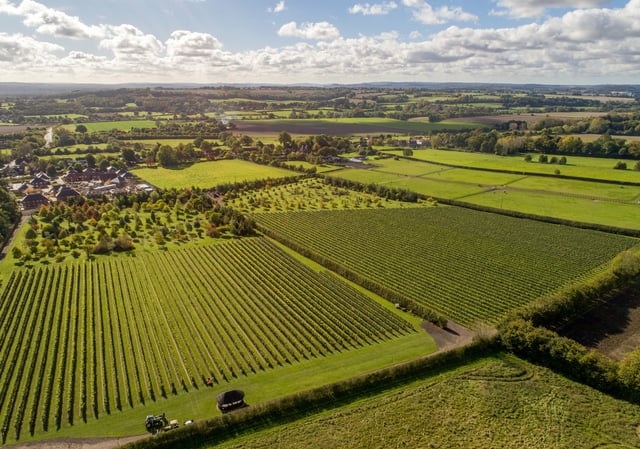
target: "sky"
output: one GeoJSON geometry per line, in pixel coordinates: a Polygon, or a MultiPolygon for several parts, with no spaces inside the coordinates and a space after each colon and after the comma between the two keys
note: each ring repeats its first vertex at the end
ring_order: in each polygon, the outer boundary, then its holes
{"type": "Polygon", "coordinates": [[[0,82],[115,83],[183,83],[340,84],[374,82],[468,82],[566,84],[640,84],[640,0],[381,0],[88,0],[0,0],[0,82]]]}

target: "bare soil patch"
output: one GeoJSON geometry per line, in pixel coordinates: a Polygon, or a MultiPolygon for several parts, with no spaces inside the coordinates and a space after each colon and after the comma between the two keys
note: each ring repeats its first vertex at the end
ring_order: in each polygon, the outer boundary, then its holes
{"type": "Polygon", "coordinates": [[[312,120],[308,120],[309,123],[289,123],[285,125],[277,122],[272,123],[243,121],[234,121],[237,131],[246,134],[269,135],[285,131],[291,134],[306,135],[321,135],[321,134],[334,135],[371,134],[386,133],[405,133],[408,131],[390,127],[376,126],[362,124],[340,123],[329,123],[312,120]]]}
{"type": "Polygon", "coordinates": [[[7,134],[21,132],[25,131],[29,128],[27,126],[19,125],[3,125],[5,126],[0,126],[0,134],[7,134]]]}
{"type": "Polygon", "coordinates": [[[475,333],[467,328],[454,322],[449,320],[446,328],[443,329],[429,322],[424,321],[421,325],[434,340],[439,349],[435,352],[440,352],[464,346],[472,341],[475,333]]]}
{"type": "Polygon", "coordinates": [[[592,348],[618,361],[624,358],[627,354],[640,347],[640,281],[632,287],[621,292],[605,304],[594,309],[578,321],[564,329],[561,334],[577,341],[587,347],[592,348]]]}
{"type": "Polygon", "coordinates": [[[470,123],[476,123],[492,125],[506,123],[510,121],[524,121],[530,124],[532,124],[544,118],[560,118],[573,119],[595,117],[603,116],[608,114],[608,112],[554,112],[550,113],[511,114],[468,117],[464,117],[452,119],[448,119],[449,122],[470,123]]]}
{"type": "Polygon", "coordinates": [[[111,449],[120,447],[137,440],[148,437],[148,434],[134,436],[107,438],[62,438],[47,440],[37,441],[8,446],[7,449],[111,449]]]}

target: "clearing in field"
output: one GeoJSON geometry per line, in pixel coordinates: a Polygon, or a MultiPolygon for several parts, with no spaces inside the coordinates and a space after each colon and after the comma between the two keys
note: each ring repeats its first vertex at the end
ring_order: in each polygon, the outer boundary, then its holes
{"type": "Polygon", "coordinates": [[[378,396],[273,429],[241,436],[228,442],[206,447],[231,449],[284,448],[342,448],[363,449],[389,447],[426,448],[485,448],[494,447],[519,449],[635,447],[640,443],[636,428],[640,407],[611,397],[514,357],[497,356],[439,377],[433,375],[378,396]]]}
{"type": "Polygon", "coordinates": [[[271,166],[261,165],[246,161],[233,159],[196,163],[186,167],[173,169],[163,168],[144,168],[136,169],[132,172],[142,179],[155,186],[163,189],[196,187],[201,188],[212,188],[219,185],[240,182],[271,178],[280,178],[299,175],[295,172],[271,166]]]}
{"type": "MultiPolygon", "coordinates": [[[[327,271],[314,271],[262,237],[163,253],[16,271],[2,284],[0,310],[0,359],[8,362],[0,365],[0,410],[2,443],[29,438],[136,407],[138,419],[150,410],[167,407],[172,397],[187,392],[202,393],[209,377],[219,389],[261,373],[305,363],[390,342],[411,338],[420,344],[410,344],[408,358],[434,350],[432,340],[399,315],[327,271]]],[[[295,388],[300,379],[284,377],[281,384],[255,395],[252,400],[266,400],[295,388]]],[[[94,436],[138,433],[139,422],[129,420],[108,430],[94,430],[94,436]]],[[[213,415],[213,408],[200,407],[198,419],[213,415]]],[[[309,375],[314,383],[323,384],[326,373],[309,375]]],[[[213,402],[214,395],[199,397],[213,402]]]]}
{"type": "Polygon", "coordinates": [[[494,323],[508,312],[542,295],[551,293],[568,284],[590,275],[607,263],[617,254],[638,244],[636,239],[453,207],[432,207],[426,208],[300,212],[253,214],[260,226],[278,235],[354,272],[364,278],[426,306],[464,325],[471,325],[479,321],[494,323]]]}

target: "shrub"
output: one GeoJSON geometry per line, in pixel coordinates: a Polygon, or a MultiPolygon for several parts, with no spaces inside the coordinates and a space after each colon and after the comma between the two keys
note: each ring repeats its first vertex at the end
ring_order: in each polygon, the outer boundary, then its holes
{"type": "Polygon", "coordinates": [[[614,167],[614,169],[621,170],[625,170],[627,169],[627,165],[625,162],[619,161],[618,161],[614,167]]]}

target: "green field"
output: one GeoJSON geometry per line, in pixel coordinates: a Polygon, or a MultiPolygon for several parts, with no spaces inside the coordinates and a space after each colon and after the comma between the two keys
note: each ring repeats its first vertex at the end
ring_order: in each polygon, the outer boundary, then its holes
{"type": "MultiPolygon", "coordinates": [[[[0,411],[3,442],[29,439],[80,423],[80,432],[88,431],[81,423],[110,417],[125,409],[138,408],[138,419],[104,430],[94,425],[93,436],[134,433],[149,410],[168,407],[173,397],[206,390],[205,379],[212,378],[219,389],[230,383],[242,383],[257,374],[273,370],[305,363],[399,339],[407,357],[434,350],[433,343],[412,324],[329,272],[312,270],[262,237],[158,254],[17,271],[2,285],[0,309],[0,358],[5,361],[0,367],[0,411]]],[[[290,392],[301,386],[283,381],[275,390],[290,392]]],[[[214,413],[200,406],[199,420],[214,413]]],[[[322,369],[312,382],[324,383],[322,369]]],[[[255,398],[274,398],[272,390],[255,398]]]]}
{"type": "MultiPolygon", "coordinates": [[[[620,159],[608,159],[583,157],[567,155],[567,165],[551,164],[544,164],[536,162],[526,162],[523,156],[500,156],[493,154],[428,149],[426,150],[414,150],[412,157],[421,160],[475,168],[509,170],[524,173],[535,173],[554,174],[555,170],[559,170],[561,175],[618,181],[640,182],[640,172],[631,170],[614,170],[613,168],[620,159]]],[[[385,153],[402,156],[402,151],[385,151],[385,153]]],[[[533,154],[533,159],[537,161],[537,155],[533,154]]],[[[626,160],[627,166],[632,161],[626,160]]]]}
{"type": "Polygon", "coordinates": [[[166,189],[171,188],[187,188],[191,187],[210,188],[223,184],[271,178],[280,178],[290,176],[296,176],[297,172],[274,167],[256,164],[241,160],[230,159],[208,162],[196,163],[187,167],[174,169],[162,168],[140,168],[133,171],[135,175],[157,187],[166,189]]]}
{"type": "MultiPolygon", "coordinates": [[[[366,162],[360,169],[344,169],[331,172],[330,176],[367,184],[373,183],[396,188],[410,190],[420,194],[447,199],[453,199],[503,209],[590,223],[634,229],[640,229],[640,187],[588,181],[520,174],[511,174],[475,169],[454,168],[418,161],[403,159],[381,159],[366,162]]],[[[436,151],[437,156],[458,157],[456,165],[485,165],[505,169],[506,165],[499,166],[499,162],[507,163],[513,162],[513,158],[448,151],[436,151]],[[470,159],[484,160],[483,164],[469,164],[470,159]]],[[[589,163],[591,169],[603,172],[603,160],[594,161],[588,158],[580,158],[580,162],[589,163]]],[[[454,163],[452,158],[446,163],[454,163]]],[[[639,174],[629,170],[629,174],[639,174]]],[[[425,150],[431,153],[437,150],[425,150]]],[[[619,172],[610,168],[610,172],[619,172]]]]}
{"type": "MultiPolygon", "coordinates": [[[[125,131],[129,131],[133,128],[156,128],[156,122],[151,120],[125,120],[123,121],[91,122],[81,124],[86,127],[88,132],[106,131],[110,131],[114,129],[125,131]]],[[[76,125],[63,125],[63,127],[71,131],[75,131],[76,125]]]]}
{"type": "Polygon", "coordinates": [[[639,244],[637,239],[452,207],[432,207],[426,208],[297,212],[253,215],[260,225],[319,255],[352,271],[365,279],[389,289],[465,325],[471,325],[479,321],[494,323],[511,310],[591,274],[621,251],[639,244]]]}
{"type": "Polygon", "coordinates": [[[575,221],[613,226],[636,230],[640,228],[640,204],[627,204],[569,196],[550,195],[544,193],[526,192],[511,190],[496,190],[462,198],[465,202],[538,215],[555,217],[575,221]]]}
{"type": "Polygon", "coordinates": [[[238,130],[244,134],[252,134],[277,133],[284,130],[294,134],[318,134],[345,135],[381,133],[410,134],[424,134],[432,131],[453,130],[466,130],[484,127],[485,125],[467,123],[441,122],[434,123],[413,121],[406,121],[383,118],[339,118],[335,119],[282,119],[260,120],[234,120],[238,130]]]}
{"type": "Polygon", "coordinates": [[[449,198],[454,199],[461,198],[484,191],[486,187],[471,183],[444,182],[440,179],[436,179],[424,177],[410,176],[375,170],[351,169],[346,169],[329,173],[330,176],[367,184],[373,183],[382,185],[388,187],[410,190],[420,194],[442,198],[449,198]]]}
{"type": "Polygon", "coordinates": [[[248,430],[236,439],[207,448],[248,449],[268,448],[325,449],[349,448],[354,449],[387,448],[452,448],[473,449],[478,448],[549,449],[572,448],[634,448],[640,444],[637,430],[640,407],[611,397],[557,375],[547,370],[509,356],[497,356],[451,372],[427,375],[422,379],[364,400],[317,414],[312,417],[253,434],[248,430]]]}

